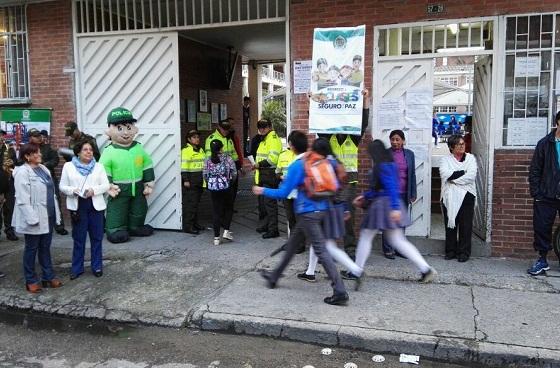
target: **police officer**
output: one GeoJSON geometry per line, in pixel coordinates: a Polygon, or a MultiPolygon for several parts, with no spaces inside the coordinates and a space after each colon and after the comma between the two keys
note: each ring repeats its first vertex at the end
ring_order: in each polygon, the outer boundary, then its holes
{"type": "Polygon", "coordinates": [[[198,209],[199,203],[203,192],[204,184],[203,175],[202,175],[205,157],[205,151],[200,145],[200,136],[197,130],[192,130],[187,133],[187,143],[181,152],[181,173],[183,185],[183,232],[197,235],[200,231],[204,229],[197,221],[198,209]]]}
{"type": "Polygon", "coordinates": [[[347,252],[354,252],[356,245],[356,237],[354,231],[354,207],[351,202],[356,196],[356,188],[358,181],[358,147],[367,127],[369,118],[369,91],[365,88],[362,92],[364,102],[363,106],[362,125],[360,135],[338,134],[318,134],[318,136],[328,139],[332,150],[345,167],[347,174],[348,182],[344,189],[342,196],[347,200],[350,211],[350,217],[345,223],[345,227],[344,246],[347,252]]]}
{"type": "MultiPolygon", "coordinates": [[[[39,146],[42,157],[42,163],[49,171],[55,185],[55,191],[59,206],[62,209],[59,189],[59,182],[56,175],[55,170],[59,163],[59,157],[57,151],[53,149],[51,145],[47,143],[43,133],[35,128],[30,128],[27,133],[29,138],[29,142],[39,146]]],[[[64,226],[63,218],[61,216],[61,223],[55,225],[55,231],[61,235],[67,235],[68,233],[64,226]]],[[[48,135],[48,132],[44,132],[48,135]]]]}
{"type": "MultiPolygon", "coordinates": [[[[94,152],[93,154],[96,161],[99,161],[100,155],[99,149],[97,145],[96,139],[92,136],[80,131],[78,128],[77,123],[70,121],[65,124],[65,135],[70,138],[68,145],[68,149],[73,153],[73,149],[75,144],[83,140],[87,140],[92,147],[94,152]]],[[[61,150],[61,155],[69,162],[72,158],[73,154],[72,153],[69,158],[67,154],[65,154],[68,150],[64,150],[64,154],[61,150]]]]}
{"type": "Polygon", "coordinates": [[[15,194],[14,183],[12,173],[17,161],[15,150],[7,144],[5,140],[6,134],[5,130],[0,130],[0,185],[3,189],[4,197],[4,202],[0,210],[0,229],[4,223],[4,231],[8,240],[13,241],[19,240],[11,224],[15,201],[15,194]]]}
{"type": "MultiPolygon", "coordinates": [[[[274,130],[271,123],[267,120],[261,120],[257,122],[258,133],[262,138],[257,150],[254,169],[256,170],[255,179],[256,185],[268,188],[277,188],[278,183],[276,171],[279,155],[282,149],[282,144],[280,139],[274,130]]],[[[263,233],[262,238],[266,239],[279,237],[278,224],[278,205],[275,199],[259,196],[258,199],[259,223],[258,232],[263,233]]]]}

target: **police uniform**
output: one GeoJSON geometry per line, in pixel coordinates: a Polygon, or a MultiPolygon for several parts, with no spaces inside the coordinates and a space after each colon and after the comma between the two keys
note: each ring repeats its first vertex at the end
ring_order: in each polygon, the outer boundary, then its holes
{"type": "Polygon", "coordinates": [[[183,231],[190,233],[196,233],[203,228],[197,222],[198,208],[203,191],[204,185],[203,174],[202,176],[205,157],[205,150],[188,143],[181,151],[181,174],[183,184],[187,182],[190,184],[188,188],[183,185],[183,231]]]}
{"type": "MultiPolygon", "coordinates": [[[[255,176],[255,182],[257,185],[269,188],[277,188],[278,184],[276,173],[276,169],[282,145],[281,141],[274,130],[272,130],[264,136],[259,144],[256,154],[256,162],[258,166],[255,176]]],[[[258,232],[265,232],[262,238],[271,238],[279,236],[278,227],[278,204],[276,200],[262,196],[258,196],[259,218],[259,223],[258,232]]]]}

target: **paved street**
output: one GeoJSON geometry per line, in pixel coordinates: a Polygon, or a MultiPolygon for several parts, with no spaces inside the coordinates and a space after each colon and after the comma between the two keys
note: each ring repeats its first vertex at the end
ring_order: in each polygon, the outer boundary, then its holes
{"type": "MultiPolygon", "coordinates": [[[[10,321],[6,323],[0,322],[0,366],[28,368],[169,368],[252,368],[263,367],[300,368],[306,366],[312,366],[316,368],[342,368],[347,363],[354,363],[359,367],[380,367],[387,368],[404,367],[395,356],[385,356],[385,363],[372,363],[373,354],[333,347],[331,355],[327,356],[320,354],[323,347],[309,344],[257,337],[211,333],[197,330],[173,329],[147,327],[135,328],[57,320],[26,320],[25,327],[20,323],[20,316],[10,316],[10,321]]],[[[428,368],[461,368],[457,365],[428,361],[423,359],[420,366],[428,368]]]]}
{"type": "Polygon", "coordinates": [[[547,276],[533,278],[525,274],[528,261],[484,258],[474,258],[466,263],[444,260],[440,255],[427,255],[427,260],[440,272],[435,283],[427,285],[417,284],[418,273],[406,259],[387,260],[380,255],[378,242],[366,268],[366,278],[361,291],[353,292],[353,282],[346,282],[351,297],[348,307],[335,307],[324,304],[322,299],[331,293],[329,283],[319,266],[318,282],[312,284],[299,280],[294,276],[306,268],[307,254],[296,256],[275,290],[267,289],[257,271],[272,268],[279,260],[280,255],[271,258],[269,253],[285,241],[284,237],[265,241],[254,231],[256,218],[255,200],[242,190],[233,228],[235,242],[218,247],[212,246],[212,235],[209,230],[198,236],[161,230],[149,238],[138,238],[126,244],[104,244],[104,277],[95,279],[89,271],[76,280],[69,281],[72,242],[69,236],[56,236],[53,249],[55,270],[65,283],[64,287],[33,296],[25,291],[21,267],[22,243],[0,241],[0,267],[7,275],[0,283],[0,306],[18,311],[131,324],[137,326],[151,325],[178,328],[185,334],[188,328],[286,339],[339,348],[352,348],[370,352],[417,354],[424,359],[437,359],[468,364],[520,367],[547,367],[560,366],[560,296],[560,273],[556,262],[547,276]]]}

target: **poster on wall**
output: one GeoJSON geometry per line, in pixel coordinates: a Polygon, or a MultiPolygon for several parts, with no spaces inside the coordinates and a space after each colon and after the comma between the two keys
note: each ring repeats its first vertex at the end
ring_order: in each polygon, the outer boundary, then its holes
{"type": "Polygon", "coordinates": [[[219,107],[218,103],[212,103],[211,106],[211,110],[212,122],[213,124],[217,124],[218,123],[220,119],[219,114],[219,107]]]}
{"type": "Polygon", "coordinates": [[[220,115],[220,120],[224,120],[227,119],[228,116],[227,111],[227,104],[223,103],[219,105],[220,115]]]}
{"type": "Polygon", "coordinates": [[[5,138],[7,143],[12,144],[17,147],[28,142],[27,132],[32,128],[40,130],[38,131],[45,130],[50,134],[50,129],[52,113],[51,109],[29,109],[7,108],[2,108],[0,111],[0,128],[6,132],[5,138]]]}
{"type": "Polygon", "coordinates": [[[202,90],[199,90],[199,111],[202,112],[208,112],[208,105],[207,96],[207,92],[208,91],[200,89],[202,90]]]}
{"type": "Polygon", "coordinates": [[[211,118],[212,118],[210,113],[206,113],[198,112],[197,115],[197,130],[200,131],[207,131],[211,130],[211,118]]]}
{"type": "Polygon", "coordinates": [[[197,114],[196,103],[194,100],[187,100],[187,122],[190,123],[196,123],[197,119],[196,112],[197,114]]]}
{"type": "Polygon", "coordinates": [[[528,118],[509,118],[507,128],[507,145],[518,146],[533,146],[548,133],[548,122],[546,117],[530,117],[528,118]]]}
{"type": "Polygon", "coordinates": [[[365,25],[354,27],[328,28],[318,28],[314,29],[313,45],[312,68],[310,87],[311,95],[309,113],[309,133],[338,133],[359,135],[361,131],[363,99],[361,92],[363,88],[364,78],[363,66],[365,42],[365,25]]]}
{"type": "Polygon", "coordinates": [[[406,102],[405,127],[419,129],[432,129],[433,93],[432,89],[420,88],[410,88],[406,93],[406,102]]]}
{"type": "Polygon", "coordinates": [[[311,82],[312,60],[303,60],[301,61],[294,61],[293,70],[293,94],[308,94],[311,82]]]}

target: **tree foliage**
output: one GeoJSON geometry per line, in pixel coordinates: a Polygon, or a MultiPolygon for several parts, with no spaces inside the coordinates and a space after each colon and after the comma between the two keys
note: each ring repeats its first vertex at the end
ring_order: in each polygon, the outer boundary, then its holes
{"type": "Polygon", "coordinates": [[[264,103],[263,108],[262,114],[262,118],[270,121],[273,125],[274,129],[280,137],[286,137],[286,110],[284,105],[281,101],[275,100],[271,100],[264,103]]]}

